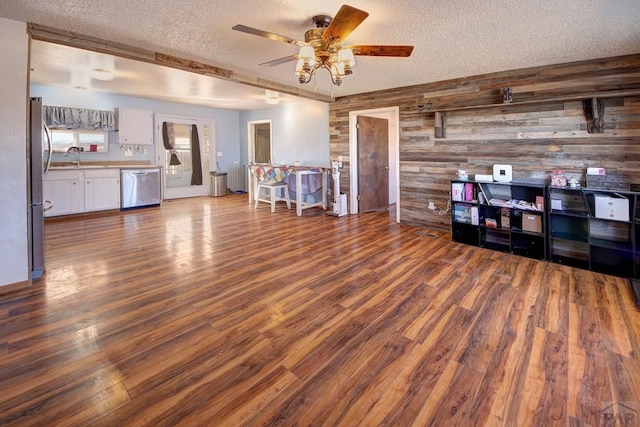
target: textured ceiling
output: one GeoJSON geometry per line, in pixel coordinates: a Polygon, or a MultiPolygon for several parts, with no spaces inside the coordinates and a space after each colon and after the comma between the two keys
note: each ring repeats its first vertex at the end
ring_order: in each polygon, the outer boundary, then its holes
{"type": "MultiPolygon", "coordinates": [[[[415,46],[412,56],[405,58],[357,57],[353,75],[345,79],[341,87],[333,86],[324,70],[304,88],[325,95],[342,96],[512,69],[636,53],[640,53],[640,0],[418,0],[350,0],[347,4],[369,12],[369,17],[348,37],[347,44],[411,44],[415,46]]],[[[293,87],[299,87],[292,62],[269,68],[259,67],[260,63],[297,53],[294,46],[231,30],[232,25],[240,24],[302,40],[306,30],[312,27],[311,17],[318,14],[334,15],[344,1],[269,0],[91,0],[8,0],[0,3],[0,16],[21,21],[40,24],[195,60],[228,69],[240,74],[257,77],[293,87]]]]}

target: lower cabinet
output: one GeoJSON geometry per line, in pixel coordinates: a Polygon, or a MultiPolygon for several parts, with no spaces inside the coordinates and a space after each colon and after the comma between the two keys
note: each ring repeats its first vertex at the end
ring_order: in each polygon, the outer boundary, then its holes
{"type": "Polygon", "coordinates": [[[50,170],[45,177],[43,184],[43,191],[44,199],[53,202],[52,208],[44,212],[46,217],[120,208],[120,196],[119,169],[115,168],[107,169],[75,170],[50,170]]]}
{"type": "Polygon", "coordinates": [[[45,200],[49,200],[53,202],[52,208],[44,212],[46,217],[53,216],[80,213],[84,211],[84,175],[82,170],[62,171],[53,170],[48,172],[43,183],[43,195],[45,200]]]}
{"type": "Polygon", "coordinates": [[[96,170],[88,170],[84,171],[84,207],[86,211],[92,211],[114,209],[120,209],[120,182],[119,169],[100,169],[96,170]]]}

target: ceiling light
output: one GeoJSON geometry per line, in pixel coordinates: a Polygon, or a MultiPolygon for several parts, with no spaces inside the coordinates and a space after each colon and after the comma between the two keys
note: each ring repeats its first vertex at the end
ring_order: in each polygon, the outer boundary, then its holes
{"type": "Polygon", "coordinates": [[[75,89],[81,89],[85,90],[87,89],[91,89],[91,79],[90,75],[86,72],[77,70],[73,70],[71,73],[71,86],[75,89]]]}
{"type": "Polygon", "coordinates": [[[279,92],[275,91],[272,91],[267,89],[266,91],[265,89],[265,100],[267,104],[269,104],[274,105],[279,103],[279,92]]]}
{"type": "Polygon", "coordinates": [[[109,81],[114,79],[115,62],[115,58],[111,56],[107,55],[94,54],[90,58],[90,74],[92,78],[103,81],[109,81]]]}
{"type": "Polygon", "coordinates": [[[91,70],[91,77],[98,80],[105,81],[109,81],[114,79],[114,75],[112,71],[107,70],[98,68],[91,70]]]}
{"type": "Polygon", "coordinates": [[[299,51],[295,74],[298,76],[298,79],[301,84],[308,83],[317,70],[323,68],[329,71],[333,84],[340,86],[344,77],[352,74],[352,69],[355,64],[355,58],[352,50],[348,48],[343,48],[336,44],[330,44],[327,48],[327,50],[323,50],[321,46],[316,49],[309,45],[302,46],[299,51]]]}

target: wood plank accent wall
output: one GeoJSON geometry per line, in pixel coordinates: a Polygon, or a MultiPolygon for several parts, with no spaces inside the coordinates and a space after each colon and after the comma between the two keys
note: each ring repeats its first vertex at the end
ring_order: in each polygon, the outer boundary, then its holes
{"type": "Polygon", "coordinates": [[[339,98],[330,107],[330,154],[332,161],[343,155],[345,162],[341,183],[342,191],[349,192],[349,111],[399,106],[400,112],[400,223],[449,230],[451,216],[438,214],[426,209],[430,198],[440,208],[445,207],[449,198],[449,183],[458,169],[468,170],[472,174],[491,174],[493,164],[513,164],[514,179],[549,178],[551,171],[559,169],[584,176],[587,167],[594,166],[604,167],[610,173],[624,173],[630,176],[633,189],[640,189],[640,54],[489,74],[339,98]],[[594,97],[605,98],[605,127],[603,133],[589,134],[581,100],[594,97]],[[446,126],[444,138],[436,138],[434,129],[436,112],[442,112],[446,126]],[[514,104],[502,104],[502,87],[512,87],[514,104]]]}

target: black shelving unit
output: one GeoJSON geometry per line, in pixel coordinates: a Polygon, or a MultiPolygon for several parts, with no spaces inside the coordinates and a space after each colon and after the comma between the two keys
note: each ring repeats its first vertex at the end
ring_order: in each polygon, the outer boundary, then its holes
{"type": "Polygon", "coordinates": [[[543,260],[547,259],[546,218],[543,205],[546,201],[546,187],[544,183],[503,183],[466,180],[452,180],[451,184],[452,192],[452,240],[458,242],[502,252],[543,260]],[[528,207],[515,203],[516,200],[525,202],[528,207]],[[541,209],[536,208],[539,204],[541,209]]]}
{"type": "Polygon", "coordinates": [[[583,193],[580,188],[564,187],[549,187],[549,261],[585,269],[590,269],[589,228],[589,214],[583,193]]]}
{"type": "Polygon", "coordinates": [[[556,187],[530,183],[501,183],[454,179],[451,183],[452,193],[452,241],[494,250],[622,277],[629,278],[636,298],[636,304],[640,309],[640,196],[639,192],[566,187],[556,187]],[[520,208],[516,205],[502,206],[491,199],[506,200],[516,199],[539,205],[541,196],[543,201],[541,209],[534,211],[520,208]]]}
{"type": "Polygon", "coordinates": [[[549,261],[622,277],[640,278],[640,208],[638,204],[638,193],[627,191],[605,190],[562,187],[549,187],[549,261]]]}

